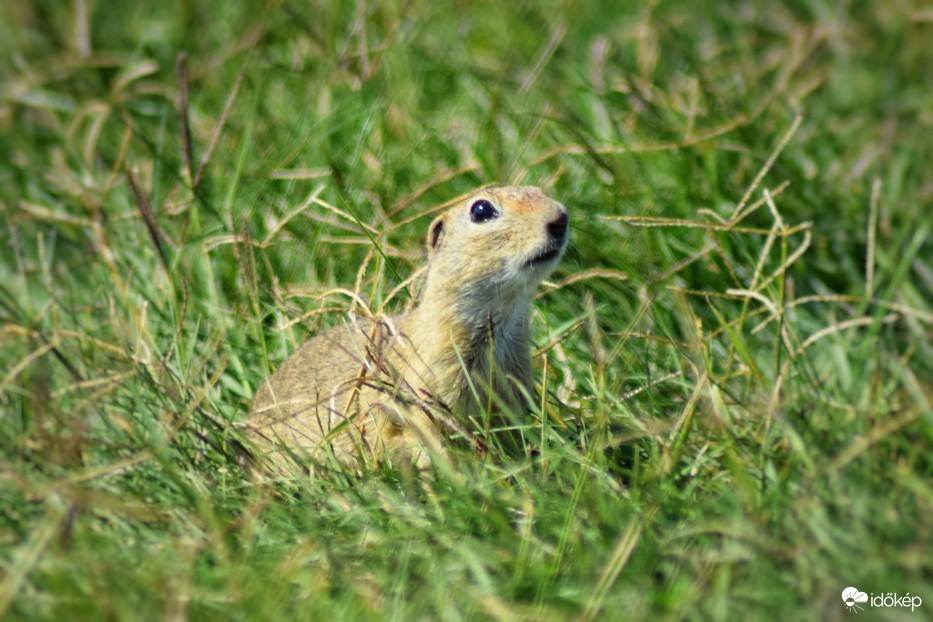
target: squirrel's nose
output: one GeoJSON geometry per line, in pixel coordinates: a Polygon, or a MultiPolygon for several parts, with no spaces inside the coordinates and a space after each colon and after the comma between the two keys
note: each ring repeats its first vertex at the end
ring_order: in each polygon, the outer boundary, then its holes
{"type": "Polygon", "coordinates": [[[563,239],[567,230],[569,222],[569,216],[567,212],[562,210],[557,218],[546,225],[546,227],[551,237],[555,239],[563,239]]]}

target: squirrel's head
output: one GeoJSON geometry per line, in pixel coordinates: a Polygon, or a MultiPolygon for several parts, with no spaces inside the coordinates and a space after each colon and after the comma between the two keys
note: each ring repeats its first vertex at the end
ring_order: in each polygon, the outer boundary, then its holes
{"type": "Polygon", "coordinates": [[[427,296],[433,291],[447,299],[468,322],[475,314],[477,322],[485,322],[490,312],[495,316],[509,315],[510,308],[525,302],[539,282],[550,274],[564,251],[569,235],[569,215],[564,206],[548,197],[537,187],[491,187],[480,190],[447,210],[431,224],[428,236],[429,262],[427,296]]]}

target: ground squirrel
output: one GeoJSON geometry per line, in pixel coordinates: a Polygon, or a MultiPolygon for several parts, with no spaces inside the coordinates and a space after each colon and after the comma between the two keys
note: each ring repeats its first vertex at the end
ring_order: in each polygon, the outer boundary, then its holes
{"type": "Polygon", "coordinates": [[[569,217],[566,208],[535,187],[486,187],[450,208],[431,223],[428,236],[428,265],[420,300],[412,311],[402,316],[360,319],[337,326],[307,341],[261,385],[255,397],[247,426],[259,448],[268,452],[274,465],[285,466],[284,455],[290,454],[321,463],[331,451],[340,462],[357,465],[388,459],[423,468],[428,454],[443,455],[442,430],[473,430],[482,415],[525,412],[533,388],[529,327],[529,300],[539,282],[552,271],[567,245],[569,217]]]}

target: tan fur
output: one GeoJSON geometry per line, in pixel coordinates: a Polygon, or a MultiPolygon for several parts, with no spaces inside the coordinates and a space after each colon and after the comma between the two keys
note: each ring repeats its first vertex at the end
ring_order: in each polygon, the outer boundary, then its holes
{"type": "Polygon", "coordinates": [[[443,455],[442,430],[457,432],[474,428],[482,412],[517,413],[527,408],[526,398],[533,390],[530,354],[529,299],[540,281],[550,273],[563,251],[568,235],[555,236],[555,222],[567,214],[565,208],[534,187],[485,188],[446,211],[431,224],[428,237],[429,261],[421,300],[409,314],[392,318],[363,319],[337,326],[305,342],[256,392],[248,425],[252,436],[277,467],[285,467],[284,452],[321,462],[330,451],[344,464],[363,464],[389,459],[425,466],[427,454],[443,455]],[[477,200],[486,199],[498,210],[498,217],[482,223],[471,222],[470,208],[477,200]],[[550,250],[554,257],[530,266],[527,262],[550,250]]]}

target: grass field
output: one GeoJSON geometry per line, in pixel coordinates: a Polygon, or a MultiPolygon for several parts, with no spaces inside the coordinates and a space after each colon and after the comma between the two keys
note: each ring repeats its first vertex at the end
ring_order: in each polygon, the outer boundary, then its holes
{"type": "Polygon", "coordinates": [[[933,13],[920,2],[524,2],[133,2],[13,0],[0,5],[0,617],[6,619],[748,620],[845,619],[843,588],[922,597],[921,609],[864,607],[869,619],[922,619],[933,606],[933,139],[933,13]],[[305,480],[250,482],[237,462],[240,429],[255,388],[309,334],[345,319],[354,291],[375,311],[398,312],[411,301],[403,282],[421,265],[431,211],[456,196],[488,182],[539,184],[572,211],[572,246],[534,304],[538,409],[526,419],[527,456],[474,456],[466,446],[452,448],[462,477],[407,477],[391,468],[305,480]]]}

